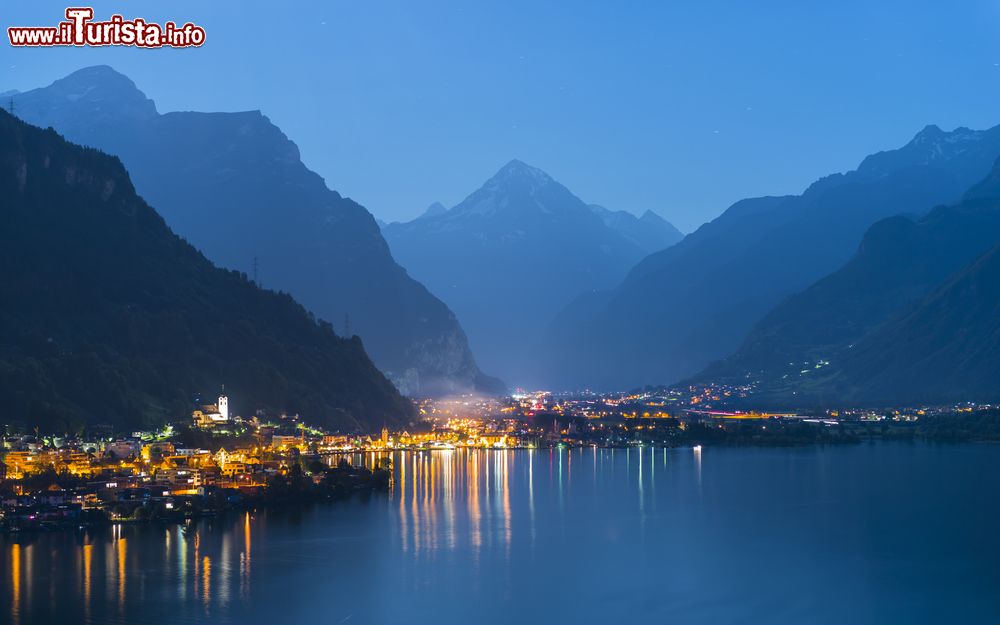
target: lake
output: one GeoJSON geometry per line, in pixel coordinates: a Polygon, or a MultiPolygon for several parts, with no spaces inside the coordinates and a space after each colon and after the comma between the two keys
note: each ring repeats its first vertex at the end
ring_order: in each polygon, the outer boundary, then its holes
{"type": "Polygon", "coordinates": [[[395,485],[391,494],[294,510],[270,510],[194,522],[187,526],[124,525],[105,530],[0,537],[0,621],[20,625],[39,623],[306,623],[580,623],[765,624],[999,623],[1000,614],[1000,445],[863,444],[837,447],[664,449],[660,448],[490,451],[440,451],[394,455],[395,485]]]}

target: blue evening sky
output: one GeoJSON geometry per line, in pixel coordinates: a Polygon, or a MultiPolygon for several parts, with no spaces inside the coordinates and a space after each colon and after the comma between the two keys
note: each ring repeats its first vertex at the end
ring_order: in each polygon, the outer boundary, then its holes
{"type": "MultiPolygon", "coordinates": [[[[40,87],[86,64],[109,64],[130,76],[164,110],[262,110],[300,146],[306,164],[325,177],[329,186],[359,201],[384,220],[409,219],[435,200],[453,206],[511,158],[517,158],[544,169],[586,201],[635,212],[654,209],[688,232],[744,196],[798,192],[820,175],[852,168],[868,153],[901,145],[926,124],[980,128],[1000,123],[1000,3],[988,1],[871,0],[738,2],[711,1],[396,1],[122,0],[92,2],[100,19],[118,11],[128,17],[197,22],[207,28],[207,46],[194,50],[79,49],[13,49],[4,41],[0,47],[0,90],[40,87]]],[[[43,0],[3,0],[2,25],[53,25],[67,4],[43,0]]]]}

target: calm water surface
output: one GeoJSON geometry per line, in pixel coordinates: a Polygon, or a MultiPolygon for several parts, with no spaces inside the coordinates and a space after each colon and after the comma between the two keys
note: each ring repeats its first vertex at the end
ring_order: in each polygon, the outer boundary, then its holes
{"type": "Polygon", "coordinates": [[[0,623],[243,623],[677,623],[734,624],[999,623],[1000,609],[1000,446],[865,445],[844,447],[792,449],[618,450],[433,452],[395,456],[396,483],[393,494],[297,511],[270,511],[199,522],[186,527],[128,526],[92,533],[60,533],[0,538],[0,623]]]}

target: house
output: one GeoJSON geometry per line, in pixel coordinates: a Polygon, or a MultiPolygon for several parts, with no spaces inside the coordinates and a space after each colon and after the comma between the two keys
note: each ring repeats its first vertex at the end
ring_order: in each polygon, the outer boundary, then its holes
{"type": "Polygon", "coordinates": [[[140,452],[140,445],[138,441],[130,440],[119,440],[108,443],[105,447],[105,453],[115,459],[125,459],[137,456],[140,452]]]}
{"type": "Polygon", "coordinates": [[[51,506],[60,506],[67,503],[68,495],[67,491],[65,490],[57,484],[52,484],[44,491],[37,496],[37,500],[41,503],[51,506]]]}

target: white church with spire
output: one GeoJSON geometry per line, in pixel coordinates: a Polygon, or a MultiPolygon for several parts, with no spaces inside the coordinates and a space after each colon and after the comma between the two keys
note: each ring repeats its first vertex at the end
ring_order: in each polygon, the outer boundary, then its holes
{"type": "Polygon", "coordinates": [[[196,427],[207,429],[215,428],[229,423],[230,417],[228,399],[223,385],[222,390],[216,404],[210,405],[202,405],[192,413],[192,418],[196,427]]]}

